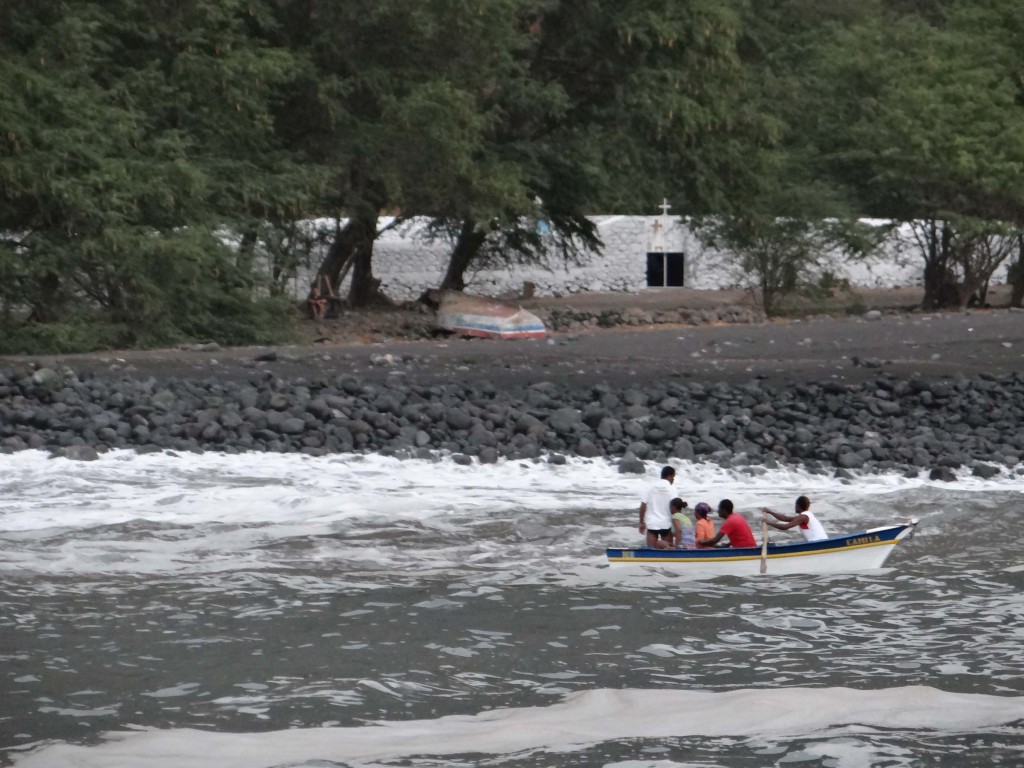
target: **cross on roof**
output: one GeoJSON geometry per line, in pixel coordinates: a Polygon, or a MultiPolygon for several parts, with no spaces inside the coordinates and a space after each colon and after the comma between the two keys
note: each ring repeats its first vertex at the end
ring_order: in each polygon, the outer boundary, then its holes
{"type": "Polygon", "coordinates": [[[667,216],[668,211],[672,206],[667,202],[667,198],[663,198],[663,203],[658,206],[662,211],[662,216],[667,216]]]}

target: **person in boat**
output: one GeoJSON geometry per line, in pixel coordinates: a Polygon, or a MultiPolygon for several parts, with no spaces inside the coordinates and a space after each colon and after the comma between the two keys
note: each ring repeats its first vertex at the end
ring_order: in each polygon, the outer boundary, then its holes
{"type": "Polygon", "coordinates": [[[660,479],[650,486],[642,499],[639,510],[639,532],[646,535],[646,546],[650,548],[669,549],[674,545],[674,533],[670,503],[675,496],[673,486],[675,478],[675,468],[666,465],[661,471],[660,479]]]}
{"type": "Polygon", "coordinates": [[[750,528],[745,519],[739,514],[734,512],[734,506],[731,500],[724,499],[719,502],[718,513],[723,520],[719,532],[710,539],[698,539],[697,543],[702,546],[718,546],[724,536],[729,538],[729,547],[753,547],[757,546],[750,528]]]}
{"type": "MultiPolygon", "coordinates": [[[[712,510],[711,506],[705,502],[699,502],[694,509],[694,515],[696,519],[695,530],[695,539],[697,542],[714,538],[715,534],[715,530],[714,523],[710,517],[712,510]]],[[[697,548],[708,546],[697,543],[697,548]]]]}
{"type": "Polygon", "coordinates": [[[766,516],[765,522],[770,526],[779,530],[789,530],[793,528],[798,528],[807,541],[819,541],[829,537],[823,526],[814,514],[810,512],[810,498],[802,495],[797,498],[795,504],[795,514],[791,515],[776,512],[768,508],[763,508],[763,512],[766,516]],[[768,515],[775,517],[778,522],[766,519],[768,515]]]}
{"type": "Polygon", "coordinates": [[[678,497],[672,499],[670,503],[674,533],[674,544],[676,548],[694,549],[696,545],[694,522],[685,514],[684,509],[688,506],[685,501],[678,497]]]}

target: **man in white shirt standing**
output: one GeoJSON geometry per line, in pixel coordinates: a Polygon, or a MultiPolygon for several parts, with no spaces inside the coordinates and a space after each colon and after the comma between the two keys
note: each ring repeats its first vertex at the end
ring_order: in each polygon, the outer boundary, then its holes
{"type": "Polygon", "coordinates": [[[765,522],[769,525],[779,530],[788,530],[797,526],[807,541],[816,541],[826,539],[828,535],[823,526],[814,514],[810,512],[810,499],[805,496],[799,496],[795,503],[795,515],[790,515],[776,512],[768,508],[762,510],[766,517],[765,522]],[[767,515],[771,515],[781,522],[775,522],[767,519],[767,515]]]}
{"type": "Polygon", "coordinates": [[[675,471],[673,467],[667,466],[661,470],[661,478],[649,487],[641,502],[639,510],[639,532],[646,535],[646,546],[650,548],[665,549],[671,548],[674,538],[670,501],[675,497],[674,487],[675,471]]]}

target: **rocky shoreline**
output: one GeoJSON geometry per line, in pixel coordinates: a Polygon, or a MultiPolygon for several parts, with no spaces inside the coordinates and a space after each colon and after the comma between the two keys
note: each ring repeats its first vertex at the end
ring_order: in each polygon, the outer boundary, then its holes
{"type": "Polygon", "coordinates": [[[244,379],[101,377],[67,367],[23,363],[0,371],[0,452],[38,449],[71,459],[93,459],[106,450],[127,448],[139,451],[297,452],[316,456],[344,452],[374,452],[402,457],[436,458],[447,455],[460,464],[493,463],[502,458],[563,462],[566,456],[609,457],[625,472],[644,472],[643,461],[696,460],[755,472],[785,464],[845,475],[851,471],[928,472],[933,479],[952,480],[960,467],[984,478],[1017,471],[1024,451],[1024,373],[960,375],[944,380],[903,379],[880,371],[876,377],[854,384],[833,381],[774,384],[756,378],[746,383],[709,383],[679,379],[621,387],[552,381],[496,386],[484,378],[450,383],[374,382],[343,373],[282,378],[271,371],[252,369],[244,379]]]}

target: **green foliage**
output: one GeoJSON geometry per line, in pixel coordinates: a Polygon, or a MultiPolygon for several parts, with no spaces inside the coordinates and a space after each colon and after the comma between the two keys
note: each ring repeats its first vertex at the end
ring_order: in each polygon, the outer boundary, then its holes
{"type": "Polygon", "coordinates": [[[857,3],[769,0],[748,7],[737,48],[749,74],[743,101],[773,128],[761,140],[741,144],[753,170],[734,186],[727,202],[720,210],[714,240],[735,245],[739,265],[751,269],[767,299],[813,281],[820,244],[800,245],[800,241],[822,221],[867,216],[901,222],[942,222],[937,240],[921,239],[928,306],[962,303],[983,290],[1001,254],[991,237],[1024,219],[1024,132],[1019,114],[1022,92],[1019,74],[1024,68],[1019,42],[1022,25],[1016,4],[1007,0],[857,3]]]}
{"type": "Polygon", "coordinates": [[[863,296],[852,291],[849,295],[851,300],[844,308],[844,312],[849,315],[858,316],[865,314],[868,310],[868,307],[864,300],[863,296]]]}
{"type": "Polygon", "coordinates": [[[301,221],[288,221],[277,224],[267,222],[258,226],[239,246],[245,262],[273,297],[283,297],[287,295],[289,282],[295,278],[299,269],[309,270],[316,267],[316,254],[323,251],[332,240],[338,228],[337,221],[328,223],[324,220],[305,220],[301,221]]]}
{"type": "Polygon", "coordinates": [[[100,315],[68,315],[64,320],[48,323],[0,322],[0,354],[24,355],[33,354],[62,354],[124,348],[134,342],[127,326],[110,322],[100,315]]]}
{"type": "MultiPolygon", "coordinates": [[[[744,133],[747,127],[741,104],[732,95],[742,75],[735,53],[737,17],[732,3],[661,4],[647,1],[578,0],[535,5],[524,24],[515,16],[505,23],[505,35],[483,51],[487,56],[473,68],[490,72],[488,61],[498,61],[499,86],[472,84],[476,107],[491,116],[470,170],[454,189],[457,194],[437,199],[436,205],[410,209],[408,213],[433,216],[436,229],[459,237],[444,284],[459,286],[452,267],[472,247],[488,262],[532,261],[553,254],[575,261],[582,247],[601,246],[587,213],[609,210],[625,213],[648,211],[666,195],[682,210],[714,210],[725,197],[726,185],[749,167],[737,153],[722,152],[726,141],[744,133]],[[493,50],[506,50],[505,57],[494,60],[493,50]]],[[[530,4],[519,3],[519,18],[530,4]]]]}
{"type": "Polygon", "coordinates": [[[280,339],[279,327],[288,305],[283,300],[256,299],[252,275],[241,266],[237,250],[226,245],[213,235],[192,230],[184,230],[142,243],[136,252],[144,253],[148,269],[132,271],[131,293],[125,297],[127,314],[137,326],[133,340],[140,346],[156,346],[176,343],[190,339],[211,340],[226,344],[265,343],[280,339]]]}
{"type": "Polygon", "coordinates": [[[11,0],[0,5],[0,324],[10,346],[60,349],[212,339],[228,343],[272,340],[287,313],[286,280],[323,243],[301,222],[318,217],[338,223],[328,252],[340,272],[343,256],[354,262],[353,284],[373,285],[370,257],[379,213],[430,217],[437,232],[457,243],[451,273],[458,278],[474,257],[516,261],[600,244],[587,213],[645,213],[666,196],[678,214],[703,216],[704,237],[734,250],[737,268],[753,278],[769,307],[787,293],[815,286],[825,253],[858,254],[868,247],[851,221],[865,215],[932,226],[923,255],[930,300],[938,304],[979,294],[1024,223],[1023,18],[1013,0],[763,0],[694,0],[468,0],[186,0],[176,3],[106,0],[66,3],[11,0]],[[955,291],[938,296],[952,275],[955,291]]]}
{"type": "Polygon", "coordinates": [[[883,234],[881,229],[860,223],[844,209],[842,200],[832,197],[834,190],[808,181],[802,185],[782,183],[782,179],[795,178],[796,168],[791,175],[783,172],[773,185],[770,177],[762,177],[759,196],[750,200],[750,209],[743,213],[695,219],[698,235],[705,245],[728,254],[738,271],[739,282],[755,289],[766,315],[775,315],[779,299],[798,290],[812,290],[823,281],[831,259],[858,257],[869,253],[883,234]]]}
{"type": "MultiPolygon", "coordinates": [[[[563,121],[546,141],[551,160],[574,148],[566,157],[582,160],[552,180],[560,185],[582,170],[589,172],[587,194],[580,203],[625,213],[646,212],[667,195],[680,213],[696,213],[719,209],[732,177],[743,175],[746,165],[729,146],[730,141],[756,140],[763,126],[757,125],[738,97],[745,79],[736,52],[740,3],[731,2],[652,3],[647,0],[582,0],[559,3],[543,19],[536,69],[565,89],[570,105],[563,121]]],[[[559,193],[556,188],[538,191],[546,202],[559,193]]]]}
{"type": "Polygon", "coordinates": [[[798,291],[813,295],[820,290],[822,270],[828,263],[826,257],[835,257],[838,253],[853,254],[862,252],[859,244],[865,236],[854,223],[824,220],[812,221],[790,217],[748,216],[703,219],[697,230],[706,246],[728,252],[735,261],[740,284],[750,287],[768,317],[777,314],[779,303],[784,297],[798,291]]]}
{"type": "Polygon", "coordinates": [[[862,93],[857,117],[842,134],[849,149],[840,158],[870,171],[863,193],[885,206],[885,211],[902,219],[960,216],[1001,216],[1018,208],[1024,199],[1017,183],[1024,163],[1024,134],[1017,119],[1019,86],[1013,73],[993,67],[991,44],[958,31],[936,28],[916,20],[854,31],[837,42],[851,49],[842,54],[849,67],[855,51],[860,58],[861,76],[875,81],[868,95],[862,93]]]}
{"type": "Polygon", "coordinates": [[[8,9],[0,27],[0,302],[9,327],[20,319],[52,325],[57,343],[91,345],[59,330],[70,316],[96,319],[96,338],[109,338],[104,325],[128,330],[118,341],[135,345],[201,335],[226,340],[264,335],[259,326],[273,328],[254,299],[255,284],[213,233],[224,227],[241,229],[256,216],[299,215],[302,191],[293,181],[301,176],[275,148],[276,139],[268,111],[277,91],[287,83],[289,54],[268,49],[253,32],[252,5],[228,0],[183,3],[172,8],[123,0],[107,3],[46,4],[8,9]]]}

